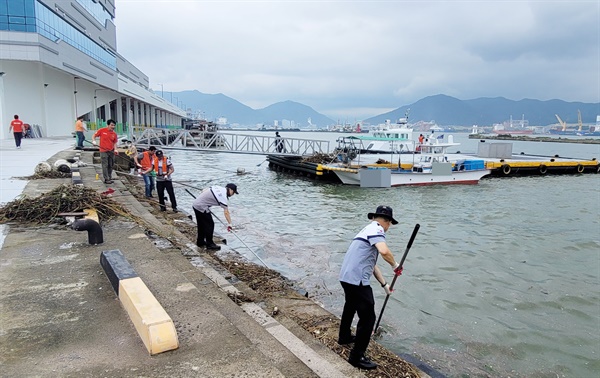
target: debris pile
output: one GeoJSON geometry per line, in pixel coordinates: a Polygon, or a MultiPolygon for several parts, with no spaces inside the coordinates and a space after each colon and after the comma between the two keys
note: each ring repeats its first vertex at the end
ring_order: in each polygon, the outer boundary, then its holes
{"type": "Polygon", "coordinates": [[[338,157],[334,154],[316,153],[315,154],[308,156],[303,157],[302,162],[305,163],[326,164],[330,163],[336,159],[338,157]]]}
{"type": "MultiPolygon", "coordinates": [[[[379,365],[377,369],[370,371],[361,371],[368,377],[397,377],[416,378],[421,377],[419,373],[413,366],[391,352],[376,342],[371,341],[367,352],[368,357],[379,365]]],[[[348,359],[351,349],[351,345],[340,346],[337,342],[340,319],[329,316],[291,316],[294,320],[297,323],[332,350],[345,359],[348,359]]]]}
{"type": "Polygon", "coordinates": [[[107,220],[117,216],[125,216],[131,218],[131,214],[115,201],[100,194],[92,189],[74,185],[60,185],[51,191],[34,198],[22,196],[8,203],[0,208],[0,222],[4,223],[11,221],[33,224],[47,224],[55,221],[59,213],[79,212],[87,208],[95,208],[101,220],[107,220]]]}
{"type": "Polygon", "coordinates": [[[24,177],[17,177],[17,179],[29,180],[46,179],[69,178],[72,176],[70,172],[68,173],[63,172],[55,170],[46,171],[40,170],[41,171],[36,171],[33,175],[24,177]]]}

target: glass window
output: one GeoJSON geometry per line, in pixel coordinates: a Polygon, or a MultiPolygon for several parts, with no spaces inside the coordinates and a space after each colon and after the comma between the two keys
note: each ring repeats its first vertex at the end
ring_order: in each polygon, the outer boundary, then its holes
{"type": "Polygon", "coordinates": [[[109,68],[116,70],[116,57],[62,19],[52,11],[39,2],[36,2],[36,8],[38,32],[42,35],[53,41],[60,39],[66,43],[76,48],[109,68]]]}
{"type": "Polygon", "coordinates": [[[9,24],[9,30],[12,31],[23,31],[23,32],[27,31],[26,29],[26,25],[22,24],[9,24]]]}
{"type": "Polygon", "coordinates": [[[18,16],[25,16],[25,1],[23,0],[9,0],[7,6],[8,4],[8,13],[9,15],[18,16]]]}
{"type": "Polygon", "coordinates": [[[31,1],[26,1],[24,5],[25,9],[25,15],[29,17],[34,17],[35,15],[35,4],[33,0],[29,0],[31,1]]]}
{"type": "Polygon", "coordinates": [[[25,17],[23,17],[9,16],[9,23],[13,24],[25,24],[25,17]]]}

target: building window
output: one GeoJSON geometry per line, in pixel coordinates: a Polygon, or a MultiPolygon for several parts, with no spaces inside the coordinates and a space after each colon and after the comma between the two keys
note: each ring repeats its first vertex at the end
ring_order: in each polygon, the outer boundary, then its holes
{"type": "Polygon", "coordinates": [[[113,18],[100,3],[95,2],[91,0],[75,0],[84,8],[100,23],[104,26],[106,26],[106,20],[113,20],[113,18]]]}
{"type": "Polygon", "coordinates": [[[35,32],[35,0],[0,0],[0,30],[35,32]]]}
{"type": "Polygon", "coordinates": [[[0,30],[18,31],[25,32],[36,32],[45,37],[55,42],[61,40],[111,69],[116,70],[116,56],[108,51],[68,23],[51,10],[41,3],[34,0],[0,0],[0,30]]]}

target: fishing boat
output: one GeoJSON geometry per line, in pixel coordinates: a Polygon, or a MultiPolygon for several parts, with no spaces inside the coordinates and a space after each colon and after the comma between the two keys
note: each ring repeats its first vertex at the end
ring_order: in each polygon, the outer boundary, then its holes
{"type": "MultiPolygon", "coordinates": [[[[466,184],[477,184],[482,177],[490,174],[491,170],[486,168],[484,160],[467,158],[449,161],[447,154],[447,148],[460,145],[460,143],[453,143],[451,137],[449,142],[445,143],[435,140],[422,144],[420,154],[411,154],[409,158],[405,155],[399,154],[398,164],[393,166],[377,164],[363,165],[352,165],[348,158],[344,163],[343,159],[336,163],[323,165],[323,168],[334,172],[343,184],[350,185],[358,185],[362,187],[392,187],[410,185],[433,185],[466,184]]],[[[354,158],[359,159],[359,155],[354,158]]]]}

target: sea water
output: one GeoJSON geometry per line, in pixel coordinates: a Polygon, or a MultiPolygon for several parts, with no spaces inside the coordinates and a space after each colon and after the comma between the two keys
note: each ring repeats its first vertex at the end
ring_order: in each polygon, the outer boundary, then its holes
{"type": "MultiPolygon", "coordinates": [[[[270,170],[264,156],[174,151],[168,151],[175,167],[174,180],[184,181],[187,186],[175,185],[179,207],[191,213],[192,198],[183,188],[198,193],[195,189],[235,182],[240,193],[230,200],[230,210],[239,240],[226,234],[225,228],[217,221],[216,231],[227,237],[229,245],[251,261],[261,264],[254,254],[305,289],[313,299],[339,317],[343,304],[343,292],[338,281],[339,269],[350,240],[368,222],[367,215],[382,203],[391,206],[399,223],[387,232],[387,241],[397,260],[401,258],[415,223],[421,226],[381,321],[384,333],[378,341],[394,352],[415,357],[447,376],[548,377],[597,377],[600,369],[600,175],[595,174],[510,178],[483,178],[479,185],[383,188],[363,188],[326,183],[270,170]],[[237,168],[243,168],[247,175],[236,175],[237,168]]],[[[600,158],[600,145],[513,142],[513,152],[563,157],[600,158]]],[[[338,133],[281,133],[283,137],[330,140],[333,149],[338,133]]],[[[478,140],[469,140],[466,135],[454,134],[454,141],[462,143],[456,150],[476,153],[478,140]]],[[[377,315],[386,294],[374,285],[377,315]]],[[[379,264],[388,280],[392,279],[391,268],[380,258],[379,264]]],[[[215,208],[214,213],[224,221],[221,210],[215,208]]],[[[239,131],[243,134],[264,133],[239,131]]]]}

